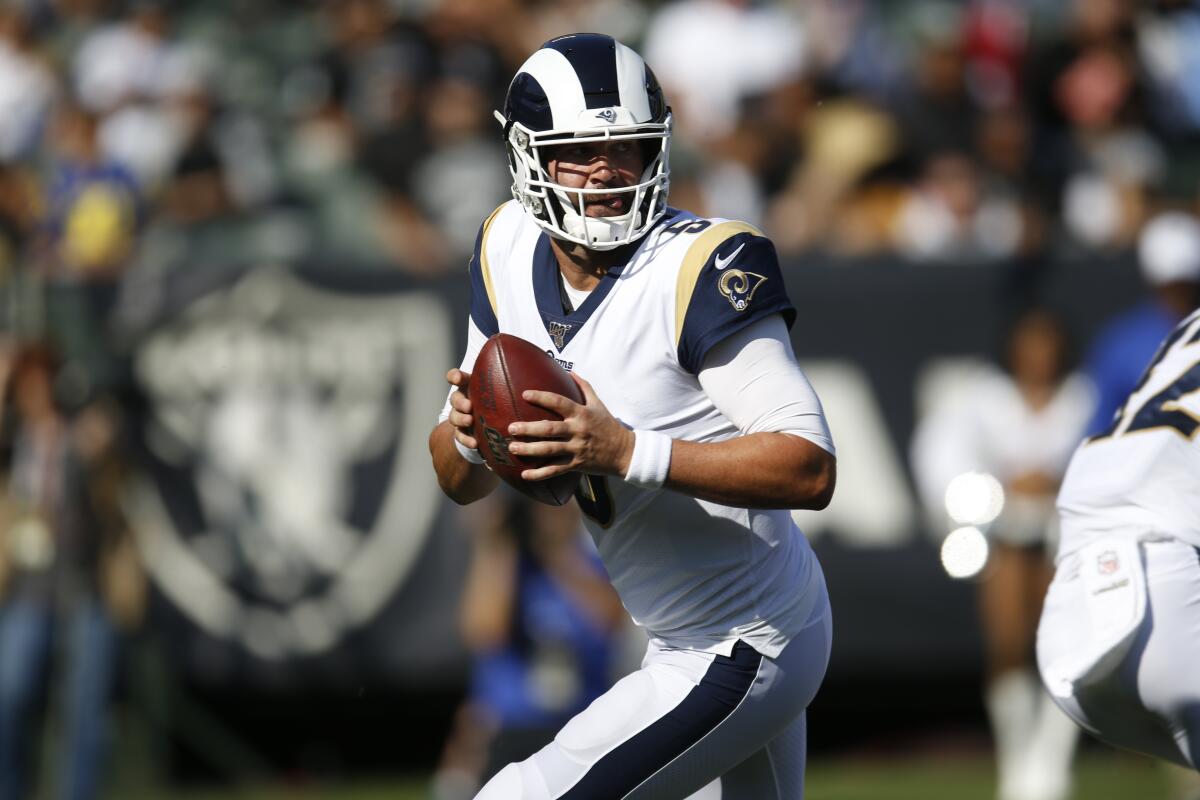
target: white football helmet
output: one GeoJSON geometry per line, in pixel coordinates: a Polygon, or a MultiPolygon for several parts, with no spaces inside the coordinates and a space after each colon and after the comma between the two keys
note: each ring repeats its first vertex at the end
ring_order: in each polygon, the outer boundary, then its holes
{"type": "Polygon", "coordinates": [[[671,114],[655,75],[636,52],[606,35],[581,33],[562,36],[547,42],[520,67],[509,87],[503,113],[495,112],[503,127],[513,182],[512,193],[536,224],[552,236],[596,250],[610,250],[640,239],[665,214],[669,182],[668,156],[671,133],[671,114]],[[552,181],[547,173],[544,149],[554,145],[618,140],[641,140],[645,166],[638,183],[622,188],[570,189],[552,181]],[[586,196],[632,194],[626,213],[609,217],[588,217],[583,212],[586,196]]]}

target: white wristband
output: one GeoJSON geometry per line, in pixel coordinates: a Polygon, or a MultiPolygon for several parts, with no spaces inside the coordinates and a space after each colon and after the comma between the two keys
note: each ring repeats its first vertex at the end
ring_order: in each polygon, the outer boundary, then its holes
{"type": "Polygon", "coordinates": [[[472,464],[483,464],[485,460],[478,450],[469,448],[462,443],[457,437],[454,437],[454,443],[459,453],[465,460],[472,464]]]}
{"type": "Polygon", "coordinates": [[[661,488],[666,481],[670,465],[672,446],[672,440],[669,436],[655,431],[635,430],[635,442],[625,480],[634,485],[644,488],[661,488]]]}

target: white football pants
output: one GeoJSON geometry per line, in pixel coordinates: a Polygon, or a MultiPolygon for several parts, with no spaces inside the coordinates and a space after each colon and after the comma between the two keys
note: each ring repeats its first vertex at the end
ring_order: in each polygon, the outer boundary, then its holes
{"type": "Polygon", "coordinates": [[[503,768],[479,793],[475,800],[683,800],[720,778],[720,794],[710,785],[703,796],[732,800],[801,800],[806,750],[805,710],[814,697],[827,669],[831,644],[831,618],[827,595],[815,610],[807,625],[775,659],[764,657],[740,640],[729,657],[689,650],[669,650],[650,645],[640,669],[624,678],[563,727],[553,742],[527,760],[503,768]]]}
{"type": "MultiPolygon", "coordinates": [[[[1200,551],[1174,539],[1140,543],[1147,589],[1146,613],[1127,653],[1105,676],[1076,688],[1073,697],[1054,697],[1062,709],[1080,725],[1111,744],[1157,756],[1184,766],[1200,769],[1200,551]]],[[[1087,648],[1091,624],[1078,564],[1068,556],[1062,561],[1047,596],[1038,633],[1037,658],[1045,678],[1046,666],[1069,654],[1087,648]]]]}

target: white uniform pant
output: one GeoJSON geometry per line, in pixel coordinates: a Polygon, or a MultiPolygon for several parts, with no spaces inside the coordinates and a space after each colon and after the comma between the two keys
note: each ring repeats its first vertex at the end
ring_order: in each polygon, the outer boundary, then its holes
{"type": "Polygon", "coordinates": [[[801,800],[803,792],[806,744],[805,712],[824,677],[831,648],[831,617],[826,596],[806,626],[775,659],[766,658],[739,640],[729,657],[689,650],[669,650],[650,645],[640,670],[624,678],[563,727],[553,742],[525,761],[505,767],[479,793],[475,800],[682,800],[721,777],[721,800],[801,800]]]}
{"type": "MultiPolygon", "coordinates": [[[[1133,637],[1129,652],[1105,675],[1075,688],[1074,696],[1053,698],[1065,712],[1084,728],[1110,744],[1154,755],[1181,765],[1200,769],[1200,552],[1188,544],[1173,540],[1143,542],[1140,547],[1146,576],[1147,603],[1145,616],[1133,637]]],[[[1069,555],[1062,561],[1047,596],[1038,633],[1037,654],[1042,671],[1062,657],[1086,648],[1091,623],[1078,568],[1069,555]]]]}

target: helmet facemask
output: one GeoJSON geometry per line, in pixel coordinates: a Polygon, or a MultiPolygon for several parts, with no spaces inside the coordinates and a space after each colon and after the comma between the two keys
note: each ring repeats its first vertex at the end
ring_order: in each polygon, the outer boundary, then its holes
{"type": "MultiPolygon", "coordinates": [[[[516,121],[507,124],[505,138],[513,181],[513,194],[537,224],[555,238],[575,243],[594,250],[610,250],[641,239],[665,213],[669,182],[669,144],[671,132],[671,118],[669,112],[663,122],[608,125],[603,127],[534,131],[516,121]],[[547,149],[558,145],[616,141],[635,140],[642,144],[645,164],[639,181],[627,187],[569,188],[553,181],[547,171],[547,149]],[[585,212],[585,200],[591,196],[629,195],[628,210],[619,215],[604,217],[588,217],[585,212]]],[[[595,116],[604,119],[602,111],[595,116]]]]}

